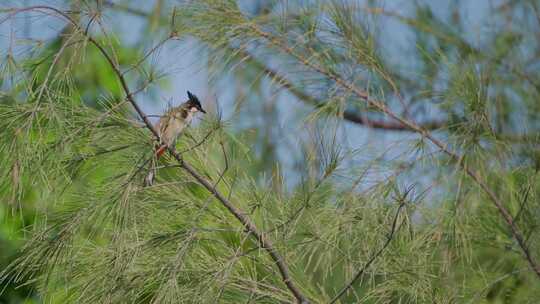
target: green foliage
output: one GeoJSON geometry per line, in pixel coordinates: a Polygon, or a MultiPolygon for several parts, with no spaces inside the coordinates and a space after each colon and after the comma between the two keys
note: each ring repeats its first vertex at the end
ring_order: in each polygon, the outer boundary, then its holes
{"type": "MultiPolygon", "coordinates": [[[[114,4],[76,3],[79,28],[68,24],[54,39],[23,58],[6,57],[1,64],[0,143],[0,214],[4,220],[0,226],[2,301],[38,300],[63,303],[280,303],[296,301],[285,281],[289,280],[313,303],[534,303],[540,293],[540,284],[524,253],[530,253],[532,262],[540,260],[540,239],[538,103],[540,74],[526,69],[521,51],[536,63],[537,45],[524,45],[537,31],[496,26],[482,46],[472,44],[463,32],[466,27],[459,15],[450,16],[453,24],[434,13],[429,6],[415,6],[411,17],[376,7],[362,7],[348,1],[282,4],[275,2],[252,14],[236,1],[204,0],[174,7],[165,1],[156,1],[149,12],[114,4]],[[102,19],[104,13],[116,14],[118,10],[146,17],[149,32],[171,32],[168,39],[190,37],[197,41],[195,48],[208,56],[207,68],[212,86],[228,80],[236,97],[233,113],[224,119],[219,108],[181,138],[175,150],[214,188],[210,191],[168,154],[158,160],[156,184],[144,188],[143,183],[155,147],[153,136],[133,112],[116,71],[125,76],[133,96],[152,84],[164,85],[163,74],[145,60],[163,45],[143,54],[111,37],[115,32],[102,19]],[[391,58],[392,41],[382,41],[379,21],[396,20],[413,33],[409,42],[414,51],[403,67],[391,58]],[[354,139],[364,136],[357,128],[379,128],[366,136],[400,131],[388,141],[377,139],[359,146],[354,139]],[[216,191],[228,200],[261,231],[261,240],[225,206],[216,191]],[[268,251],[276,250],[290,270],[290,279],[282,276],[268,251]],[[519,244],[501,209],[508,212],[527,245],[519,244]],[[421,131],[403,136],[415,130],[387,117],[399,117],[420,127],[421,131]],[[87,38],[90,34],[112,59],[113,66],[87,38]],[[100,32],[84,31],[93,21],[99,24],[100,32]],[[262,237],[271,241],[274,246],[261,246],[262,237]]],[[[513,2],[508,9],[516,12],[526,6],[513,2]]],[[[504,10],[493,17],[506,17],[504,10]]]]}

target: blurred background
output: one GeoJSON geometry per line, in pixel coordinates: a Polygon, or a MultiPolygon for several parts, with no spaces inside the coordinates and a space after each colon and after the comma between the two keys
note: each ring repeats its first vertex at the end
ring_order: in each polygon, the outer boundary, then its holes
{"type": "MultiPolygon", "coordinates": [[[[29,59],[47,54],[50,61],[62,49],[73,28],[58,18],[35,12],[9,16],[9,9],[45,5],[69,11],[86,11],[77,21],[88,26],[88,32],[103,38],[103,28],[109,36],[105,38],[126,70],[129,83],[143,109],[154,121],[169,107],[185,101],[187,89],[199,97],[210,115],[197,117],[194,129],[219,116],[225,127],[250,153],[250,166],[245,168],[259,184],[271,184],[285,193],[293,193],[312,177],[324,175],[327,168],[320,163],[339,156],[340,165],[331,177],[335,183],[344,187],[356,183],[352,176],[363,176],[357,191],[368,190],[388,180],[413,185],[427,207],[458,201],[457,189],[471,189],[451,165],[452,160],[418,134],[375,109],[334,82],[331,75],[337,75],[363,89],[372,99],[382,101],[392,111],[432,132],[454,150],[470,157],[471,165],[486,171],[485,176],[508,175],[515,193],[530,193],[531,205],[525,205],[519,198],[510,209],[531,208],[523,226],[529,238],[538,228],[538,207],[536,173],[540,165],[540,2],[533,0],[417,1],[274,1],[270,0],[204,1],[213,11],[194,1],[61,1],[1,0],[0,34],[1,80],[0,103],[21,104],[21,67],[33,64],[29,59]],[[273,37],[269,38],[255,29],[236,26],[234,16],[225,13],[235,5],[246,20],[252,20],[273,37]],[[324,67],[328,73],[322,73],[315,67],[324,67]]],[[[32,207],[39,199],[38,190],[29,188],[14,193],[5,185],[0,206],[0,267],[5,267],[16,258],[32,224],[39,216],[32,207]],[[14,208],[12,201],[24,204],[25,208],[14,208]]],[[[114,74],[94,48],[86,48],[84,58],[73,71],[70,80],[79,88],[78,101],[101,111],[103,102],[119,102],[123,94],[114,74]]],[[[528,303],[527,284],[514,262],[508,262],[503,269],[512,276],[487,287],[478,298],[468,297],[469,303],[528,303]]],[[[31,281],[23,286],[6,285],[0,296],[0,303],[40,303],[42,298],[31,281]]],[[[486,250],[481,253],[496,262],[504,252],[486,250]]],[[[540,258],[536,242],[530,249],[540,258]]],[[[509,185],[509,181],[498,181],[496,185],[509,185]]],[[[45,68],[37,74],[44,76],[49,71],[45,68]]],[[[130,109],[125,112],[138,119],[130,109]]],[[[70,63],[61,59],[59,65],[70,63]]]]}

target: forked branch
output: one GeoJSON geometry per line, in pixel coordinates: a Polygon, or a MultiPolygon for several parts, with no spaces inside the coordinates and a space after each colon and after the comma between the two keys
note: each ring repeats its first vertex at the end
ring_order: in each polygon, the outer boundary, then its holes
{"type": "MultiPolygon", "coordinates": [[[[300,290],[292,280],[289,270],[284,258],[276,249],[271,240],[266,237],[256,226],[250,218],[242,211],[231,203],[228,199],[215,188],[213,184],[196,171],[191,165],[184,161],[181,155],[172,147],[168,147],[168,151],[178,162],[180,167],[186,171],[200,184],[205,188],[241,223],[245,230],[257,240],[259,247],[265,250],[274,262],[279,271],[282,280],[299,304],[300,303],[309,303],[308,299],[300,290]]],[[[4,19],[0,21],[0,23],[21,12],[32,11],[45,12],[43,13],[59,17],[70,23],[96,47],[104,58],[109,64],[117,77],[126,96],[126,98],[154,136],[157,142],[159,142],[159,134],[150,121],[148,117],[142,110],[135,100],[134,95],[130,90],[124,75],[117,64],[101,44],[96,40],[74,20],[66,13],[56,8],[48,6],[32,6],[23,8],[8,10],[8,16],[4,19]]]]}
{"type": "Polygon", "coordinates": [[[260,37],[266,39],[269,44],[277,48],[291,56],[307,67],[323,75],[334,82],[339,86],[355,95],[369,106],[370,106],[385,114],[396,122],[428,139],[432,143],[456,162],[461,169],[484,191],[510,229],[512,235],[517,242],[526,260],[539,279],[540,277],[540,267],[530,252],[523,234],[517,226],[512,216],[503,203],[495,193],[480,176],[478,172],[472,169],[462,161],[462,156],[450,149],[447,144],[434,137],[432,133],[418,124],[395,113],[382,101],[371,98],[369,93],[357,87],[352,83],[342,78],[339,74],[328,70],[304,57],[278,38],[269,33],[264,31],[253,23],[250,28],[260,37]]]}

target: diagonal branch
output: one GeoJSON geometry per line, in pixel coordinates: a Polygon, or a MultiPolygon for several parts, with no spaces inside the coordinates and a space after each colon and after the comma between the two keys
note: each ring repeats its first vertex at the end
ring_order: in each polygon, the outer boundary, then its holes
{"type": "MultiPolygon", "coordinates": [[[[275,70],[262,63],[245,50],[237,49],[233,51],[243,58],[247,58],[251,59],[248,63],[265,74],[281,87],[285,88],[303,102],[310,104],[318,108],[323,106],[326,104],[317,98],[312,96],[297,88],[292,82],[275,70]]],[[[343,111],[343,119],[356,124],[363,125],[370,128],[397,131],[413,131],[408,127],[399,122],[387,121],[380,121],[371,119],[359,112],[348,110],[343,111]]],[[[443,121],[431,121],[422,124],[423,128],[431,130],[442,128],[447,124],[443,121]]]]}
{"type": "MultiPolygon", "coordinates": [[[[206,179],[200,174],[189,164],[183,160],[182,156],[172,147],[168,147],[168,151],[178,162],[180,167],[189,173],[197,182],[203,186],[232,214],[257,241],[260,247],[266,251],[274,262],[278,269],[284,283],[292,294],[296,299],[298,303],[310,303],[305,295],[301,292],[292,279],[287,265],[284,258],[276,249],[271,240],[262,233],[245,213],[235,206],[206,179]]],[[[156,141],[159,142],[159,135],[156,129],[150,121],[148,117],[142,110],[135,100],[133,94],[130,90],[126,80],[118,65],[100,43],[96,40],[66,13],[56,8],[48,6],[32,6],[19,9],[9,9],[10,17],[20,12],[29,11],[48,11],[56,14],[75,26],[88,40],[92,44],[96,47],[111,67],[116,75],[128,100],[147,127],[155,137],[156,141]]]]}
{"type": "MultiPolygon", "coordinates": [[[[250,63],[258,69],[275,79],[277,83],[297,97],[301,101],[316,107],[324,106],[324,101],[316,98],[299,89],[289,80],[278,72],[272,69],[246,52],[230,47],[231,51],[243,54],[242,58],[250,58],[250,63]]],[[[394,121],[384,121],[374,120],[361,113],[353,111],[345,111],[342,118],[352,123],[375,129],[400,132],[403,131],[409,132],[414,131],[399,123],[394,121]]],[[[135,8],[119,3],[114,3],[111,1],[104,1],[104,5],[118,11],[142,18],[147,18],[151,15],[143,10],[135,8]]],[[[497,138],[519,143],[538,139],[535,136],[501,133],[495,134],[497,138]]],[[[418,125],[426,130],[435,130],[448,126],[449,121],[439,120],[429,120],[418,125]]],[[[376,8],[364,8],[369,12],[377,14],[387,14],[391,16],[394,13],[388,13],[383,10],[376,8]]],[[[401,21],[405,20],[408,25],[410,20],[396,15],[401,21]]],[[[471,46],[467,45],[468,48],[475,52],[481,52],[478,50],[473,50],[471,46]]],[[[538,90],[539,85],[532,83],[538,90]]],[[[420,29],[426,31],[425,27],[420,29]]],[[[166,22],[162,20],[162,25],[166,22]]]]}
{"type": "MultiPolygon", "coordinates": [[[[277,83],[294,95],[302,102],[318,107],[324,106],[325,103],[321,100],[314,97],[301,90],[283,75],[269,67],[250,54],[240,49],[229,47],[230,51],[241,55],[240,58],[249,58],[249,63],[259,70],[265,73],[271,78],[275,79],[277,83]]],[[[346,110],[343,114],[343,119],[353,123],[375,129],[402,132],[400,131],[411,132],[415,131],[395,121],[381,121],[372,119],[361,113],[354,111],[346,110]]],[[[104,5],[116,10],[142,18],[146,18],[150,16],[148,12],[122,4],[109,1],[104,1],[104,5]]],[[[537,137],[526,135],[500,133],[495,134],[496,138],[508,140],[514,142],[524,142],[532,140],[536,140],[537,137]]],[[[430,120],[417,124],[425,130],[436,130],[446,127],[451,122],[442,120],[430,120]]],[[[365,8],[368,11],[377,14],[385,14],[385,10],[365,8]]],[[[476,52],[479,50],[474,50],[468,45],[467,47],[476,52]]],[[[537,84],[532,84],[537,87],[537,84]]]]}
{"type": "Polygon", "coordinates": [[[359,98],[365,101],[367,105],[375,108],[388,116],[395,121],[426,138],[452,159],[457,162],[458,166],[483,190],[499,212],[505,222],[510,229],[512,235],[517,242],[525,258],[534,272],[540,279],[540,267],[534,259],[521,232],[510,213],[503,203],[481,177],[478,172],[471,168],[463,161],[463,157],[450,149],[447,144],[434,137],[429,131],[416,123],[400,116],[388,108],[384,102],[371,98],[368,92],[358,88],[352,83],[345,80],[339,75],[333,71],[329,71],[300,55],[287,45],[280,40],[269,33],[262,30],[254,23],[250,27],[258,36],[263,38],[269,42],[273,46],[290,55],[307,67],[325,76],[343,88],[351,92],[359,98]]]}
{"type": "MultiPolygon", "coordinates": [[[[249,64],[264,73],[282,87],[285,88],[294,95],[302,102],[313,105],[317,108],[324,106],[324,102],[306,93],[295,86],[292,82],[275,70],[269,67],[244,50],[231,47],[228,50],[242,58],[249,58],[249,64]]],[[[343,114],[343,119],[356,124],[365,126],[370,128],[394,131],[413,131],[406,126],[398,122],[374,120],[361,113],[354,111],[346,110],[343,114]]],[[[110,7],[140,17],[147,17],[150,15],[147,12],[124,5],[112,3],[111,1],[106,1],[105,4],[110,7]]],[[[430,130],[438,129],[444,127],[447,122],[443,121],[429,121],[422,124],[423,127],[430,130]]]]}

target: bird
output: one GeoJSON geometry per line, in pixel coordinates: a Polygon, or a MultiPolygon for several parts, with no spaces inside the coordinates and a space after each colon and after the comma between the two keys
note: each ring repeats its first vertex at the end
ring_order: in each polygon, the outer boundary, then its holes
{"type": "Polygon", "coordinates": [[[159,137],[159,145],[157,145],[152,159],[153,160],[148,174],[145,179],[145,186],[152,186],[155,176],[155,161],[163,155],[167,149],[175,147],[177,139],[181,136],[185,128],[189,126],[193,118],[193,115],[198,112],[206,113],[201,104],[197,96],[187,90],[188,100],[176,107],[171,108],[162,116],[160,118],[155,127],[159,137]]]}

